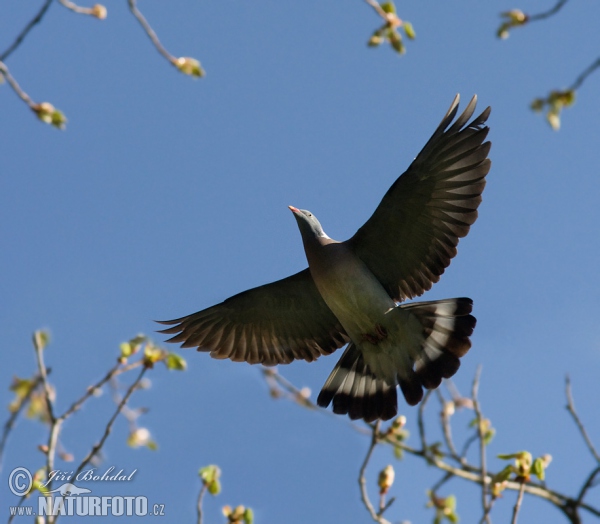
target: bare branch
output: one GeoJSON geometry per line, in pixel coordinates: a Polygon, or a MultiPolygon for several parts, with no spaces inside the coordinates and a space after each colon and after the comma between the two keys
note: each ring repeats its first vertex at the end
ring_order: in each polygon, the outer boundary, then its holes
{"type": "Polygon", "coordinates": [[[521,482],[521,487],[519,490],[517,500],[513,509],[511,524],[517,524],[517,521],[518,513],[520,509],[522,502],[524,493],[525,483],[526,482],[521,482]]]}
{"type": "Polygon", "coordinates": [[[559,0],[552,8],[547,11],[529,16],[528,18],[528,22],[538,21],[541,20],[546,19],[552,16],[558,12],[566,4],[568,0],[559,0]]]}
{"type": "MultiPolygon", "coordinates": [[[[44,392],[44,397],[50,426],[50,430],[46,452],[46,462],[47,474],[54,470],[54,463],[57,441],[61,426],[63,420],[58,420],[54,413],[51,388],[47,378],[47,369],[44,362],[43,354],[45,343],[42,337],[42,332],[36,331],[33,336],[33,340],[38,368],[38,372],[41,380],[44,392]]],[[[51,490],[51,482],[49,486],[51,490]]]]}
{"type": "Polygon", "coordinates": [[[162,44],[154,31],[137,7],[137,0],[128,0],[130,10],[142,27],[160,54],[173,65],[176,66],[177,58],[170,54],[162,44]]]}
{"type": "Polygon", "coordinates": [[[102,379],[95,384],[87,388],[85,394],[73,403],[59,418],[63,420],[67,418],[79,409],[95,392],[99,390],[114,377],[139,366],[143,365],[143,361],[139,360],[127,366],[121,367],[121,363],[117,362],[102,379]]]}
{"type": "Polygon", "coordinates": [[[477,369],[474,379],[472,389],[472,393],[473,407],[476,415],[477,429],[477,434],[479,442],[480,455],[481,481],[482,508],[487,522],[489,522],[489,508],[487,484],[485,480],[487,476],[486,455],[485,448],[484,432],[482,423],[483,419],[478,399],[478,392],[479,384],[482,368],[480,364],[477,369]]]}
{"type": "Polygon", "coordinates": [[[587,78],[590,75],[597,69],[600,68],[600,57],[587,68],[580,74],[570,88],[570,90],[574,91],[580,88],[583,83],[587,78]]]}
{"type": "Polygon", "coordinates": [[[422,449],[425,457],[428,453],[428,448],[425,435],[424,417],[424,413],[425,407],[430,396],[433,390],[428,390],[425,394],[419,406],[418,413],[418,425],[420,438],[422,449]]]}
{"type": "MultiPolygon", "coordinates": [[[[0,440],[0,470],[1,472],[4,448],[9,435],[22,411],[28,403],[35,390],[39,387],[42,381],[41,376],[37,375],[32,381],[28,389],[23,396],[19,397],[18,402],[11,412],[11,414],[4,426],[1,439],[0,440]]],[[[47,370],[47,374],[51,371],[47,370]]]]}
{"type": "Polygon", "coordinates": [[[385,12],[382,8],[380,4],[375,0],[365,0],[366,3],[369,4],[382,19],[387,22],[388,20],[388,13],[385,12]]]}
{"type": "Polygon", "coordinates": [[[97,4],[89,8],[80,6],[74,3],[69,0],[58,0],[62,5],[68,9],[78,14],[88,15],[95,17],[99,19],[105,19],[107,15],[107,10],[103,5],[97,4]]]}
{"type": "Polygon", "coordinates": [[[41,21],[51,4],[53,0],[45,0],[41,8],[31,21],[27,24],[15,40],[0,56],[0,62],[5,61],[8,56],[13,53],[16,49],[22,42],[32,28],[41,21]]]}
{"type": "Polygon", "coordinates": [[[575,409],[572,393],[571,386],[570,378],[567,374],[566,379],[566,390],[567,404],[566,408],[571,415],[575,422],[590,452],[594,457],[599,464],[600,462],[600,456],[596,450],[588,434],[575,409]]]}
{"type": "MultiPolygon", "coordinates": [[[[448,411],[447,406],[447,402],[439,389],[437,389],[436,393],[441,406],[440,418],[444,439],[450,453],[451,457],[461,464],[465,462],[465,458],[459,456],[453,441],[450,420],[451,415],[448,411]]],[[[448,401],[453,405],[454,401],[448,401]]]]}
{"type": "Polygon", "coordinates": [[[379,434],[381,423],[382,422],[378,420],[372,428],[371,441],[367,453],[359,471],[359,476],[358,481],[361,495],[361,499],[372,519],[380,524],[390,524],[381,514],[386,509],[384,506],[383,510],[378,513],[376,511],[368,496],[367,489],[367,484],[365,474],[366,470],[374,449],[379,441],[379,434]]]}
{"type": "Polygon", "coordinates": [[[576,506],[581,505],[587,491],[596,484],[597,477],[600,472],[600,466],[597,466],[590,474],[581,489],[576,501],[576,506]]]}
{"type": "Polygon", "coordinates": [[[0,60],[0,74],[4,76],[8,83],[16,94],[28,105],[30,109],[34,110],[36,105],[26,92],[22,89],[14,78],[10,73],[7,66],[0,60]]]}
{"type": "Polygon", "coordinates": [[[83,460],[72,477],[75,478],[98,453],[102,448],[106,440],[110,434],[115,421],[117,417],[121,412],[132,394],[138,386],[148,368],[144,365],[136,379],[130,386],[118,405],[116,410],[107,424],[103,435],[98,443],[94,445],[88,454],[83,460]]]}
{"type": "Polygon", "coordinates": [[[202,524],[202,506],[203,498],[207,490],[207,484],[202,483],[204,484],[203,485],[199,493],[197,501],[197,524],[202,524]]]}

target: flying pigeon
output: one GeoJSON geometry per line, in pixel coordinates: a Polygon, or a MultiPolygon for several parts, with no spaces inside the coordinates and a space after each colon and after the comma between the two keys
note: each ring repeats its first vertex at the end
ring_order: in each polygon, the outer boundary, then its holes
{"type": "Polygon", "coordinates": [[[182,347],[196,347],[216,358],[270,366],[302,359],[310,362],[348,344],[318,396],[317,404],[323,408],[333,403],[333,412],[369,422],[379,419],[388,420],[397,414],[397,384],[409,405],[415,405],[423,398],[423,388],[432,389],[457,372],[461,358],[471,347],[470,337],[476,324],[470,298],[457,298],[426,302],[400,303],[423,294],[437,281],[457,252],[458,239],[466,236],[475,219],[491,163],[487,157],[492,143],[484,142],[489,130],[485,123],[490,113],[489,107],[469,123],[476,106],[476,96],[472,99],[463,113],[452,123],[457,113],[459,100],[458,94],[437,129],[407,170],[392,185],[373,214],[351,239],[341,242],[331,239],[311,212],[289,206],[298,224],[309,267],[289,277],[242,292],[221,303],[187,316],[161,323],[172,326],[160,332],[175,335],[167,342],[180,342],[182,347]]]}

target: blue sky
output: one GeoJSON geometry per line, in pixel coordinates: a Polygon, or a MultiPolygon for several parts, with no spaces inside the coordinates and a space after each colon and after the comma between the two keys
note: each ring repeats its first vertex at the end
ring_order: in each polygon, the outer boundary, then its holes
{"type": "MultiPolygon", "coordinates": [[[[161,342],[152,319],[174,318],[206,307],[248,288],[286,276],[307,266],[299,234],[288,204],[313,211],[332,238],[347,239],[370,215],[387,189],[423,146],[458,91],[464,103],[477,92],[480,110],[491,104],[492,165],[478,221],[459,246],[459,255],[425,299],[470,296],[478,325],[455,382],[466,394],[478,365],[483,365],[480,399],[497,432],[489,453],[492,470],[504,466],[494,455],[522,450],[555,456],[547,477],[548,486],[574,496],[594,464],[564,407],[564,376],[570,373],[578,411],[600,447],[600,419],[596,416],[600,359],[599,198],[600,74],[588,78],[557,134],[527,108],[533,98],[568,84],[597,57],[599,6],[572,2],[552,19],[514,32],[506,42],[495,38],[499,12],[516,6],[499,2],[406,2],[399,5],[399,16],[412,22],[418,35],[401,58],[386,47],[371,50],[364,45],[380,21],[364,2],[268,2],[219,2],[143,3],[139,6],[173,55],[198,57],[208,74],[197,82],[175,71],[156,53],[123,2],[109,3],[106,21],[75,15],[57,4],[6,64],[33,99],[55,103],[70,119],[65,133],[39,123],[6,85],[0,86],[2,169],[0,200],[2,361],[0,368],[0,406],[8,405],[10,377],[31,375],[35,364],[30,338],[34,329],[49,328],[53,338],[46,355],[61,412],[113,364],[120,343],[143,331],[161,342]]],[[[187,373],[151,372],[152,388],[136,394],[131,407],[150,407],[139,423],[149,428],[160,447],[157,452],[126,447],[127,423],[120,419],[105,449],[104,465],[138,471],[135,480],[116,494],[140,494],[165,505],[169,523],[194,519],[199,467],[216,462],[223,470],[223,494],[206,502],[206,522],[222,522],[221,505],[247,504],[255,510],[256,522],[367,522],[369,517],[360,503],[356,480],[369,441],[349,428],[346,419],[314,413],[285,402],[271,400],[258,369],[182,350],[190,365],[187,373]]],[[[392,462],[397,473],[390,521],[429,522],[425,491],[442,475],[413,458],[396,463],[389,448],[376,451],[368,476],[374,487],[378,470],[392,462]]],[[[0,480],[0,519],[15,499],[7,488],[6,477],[16,465],[36,470],[44,461],[36,446],[46,438],[39,424],[22,419],[8,444],[0,480]]],[[[80,459],[99,436],[114,407],[105,394],[64,425],[62,443],[80,459]]],[[[311,364],[295,363],[279,370],[296,385],[310,387],[315,398],[338,355],[311,364]]],[[[37,7],[10,1],[0,7],[0,49],[5,49],[37,7]]],[[[456,493],[462,522],[476,522],[481,515],[477,488],[453,480],[439,494],[456,493]]],[[[526,497],[521,521],[564,522],[561,514],[547,504],[526,497]]],[[[515,495],[509,492],[494,510],[497,521],[508,521],[515,495]]],[[[416,409],[400,405],[412,434],[410,442],[416,445],[416,409]]],[[[472,414],[460,412],[455,419],[457,435],[464,434],[472,414]]],[[[545,2],[533,1],[518,6],[531,13],[551,7],[545,2]]],[[[434,441],[437,406],[432,402],[428,423],[434,441]]],[[[587,500],[599,506],[600,494],[592,491],[587,500]]],[[[112,495],[110,487],[94,488],[112,495]]]]}

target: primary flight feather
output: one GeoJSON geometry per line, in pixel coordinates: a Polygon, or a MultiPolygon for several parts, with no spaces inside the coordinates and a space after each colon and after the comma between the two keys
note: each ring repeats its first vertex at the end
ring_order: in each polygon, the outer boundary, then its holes
{"type": "Polygon", "coordinates": [[[313,213],[290,206],[299,227],[309,267],[290,277],[240,293],[216,305],[190,315],[161,323],[173,326],[161,332],[174,335],[169,341],[210,353],[212,357],[268,365],[285,364],[297,359],[311,361],[349,344],[327,380],[317,400],[318,405],[326,407],[333,402],[333,412],[368,421],[391,419],[397,412],[397,384],[409,405],[417,404],[423,397],[423,388],[436,388],[443,378],[450,378],[460,367],[460,358],[471,348],[470,338],[477,320],[471,315],[472,299],[460,298],[404,304],[397,303],[420,295],[431,288],[456,254],[459,239],[465,236],[474,222],[491,163],[487,157],[492,144],[485,142],[489,129],[485,124],[490,112],[489,107],[469,123],[476,106],[475,96],[455,122],[459,99],[458,94],[435,132],[404,174],[394,182],[369,220],[347,241],[339,242],[328,237],[313,213]]]}

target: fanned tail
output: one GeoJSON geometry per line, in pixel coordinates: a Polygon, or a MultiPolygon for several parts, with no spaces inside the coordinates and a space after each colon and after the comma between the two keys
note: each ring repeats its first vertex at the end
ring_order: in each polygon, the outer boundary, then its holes
{"type": "Polygon", "coordinates": [[[420,336],[420,346],[414,358],[414,370],[409,370],[405,375],[399,374],[399,383],[406,400],[411,405],[417,404],[423,397],[422,387],[433,390],[439,386],[443,378],[449,378],[457,372],[460,366],[460,358],[465,355],[472,345],[470,339],[476,324],[476,319],[471,314],[473,303],[470,298],[456,298],[436,301],[415,303],[398,306],[408,311],[418,319],[422,329],[420,336]]]}
{"type": "Polygon", "coordinates": [[[389,384],[382,379],[376,377],[369,369],[365,362],[361,351],[354,343],[350,343],[328,378],[317,399],[317,404],[322,407],[327,407],[333,400],[333,412],[337,414],[348,414],[351,419],[364,419],[367,423],[378,419],[387,420],[397,415],[397,403],[396,384],[389,384]]]}
{"type": "Polygon", "coordinates": [[[403,345],[395,349],[410,357],[398,360],[405,363],[387,375],[396,376],[393,383],[376,376],[366,364],[362,349],[351,342],[329,376],[318,397],[317,403],[321,408],[333,403],[333,413],[349,415],[351,419],[363,419],[369,423],[378,419],[387,420],[397,415],[397,400],[396,387],[398,383],[408,405],[415,405],[423,399],[423,388],[436,389],[444,378],[451,378],[460,367],[460,359],[471,347],[470,337],[477,321],[471,314],[473,302],[468,298],[456,298],[436,301],[413,303],[397,307],[418,320],[407,324],[413,326],[405,339],[411,341],[407,346],[403,345]]]}

